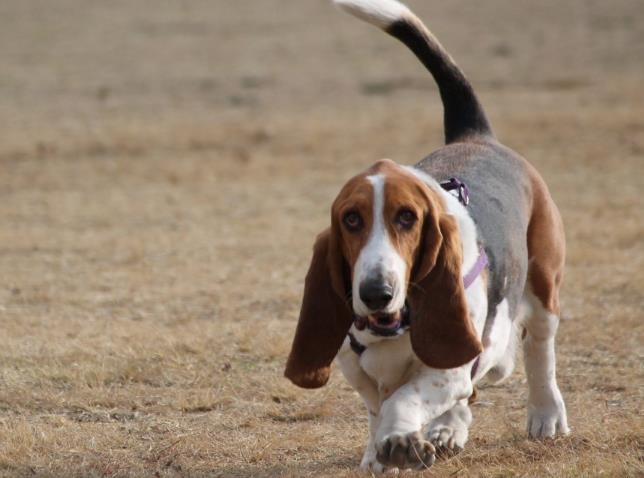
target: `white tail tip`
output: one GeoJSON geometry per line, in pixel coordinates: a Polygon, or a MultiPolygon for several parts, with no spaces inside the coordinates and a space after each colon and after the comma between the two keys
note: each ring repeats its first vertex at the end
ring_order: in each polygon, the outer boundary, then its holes
{"type": "Polygon", "coordinates": [[[408,8],[403,4],[395,0],[333,0],[336,5],[344,10],[357,17],[382,29],[385,29],[395,22],[409,16],[413,16],[408,8]]]}

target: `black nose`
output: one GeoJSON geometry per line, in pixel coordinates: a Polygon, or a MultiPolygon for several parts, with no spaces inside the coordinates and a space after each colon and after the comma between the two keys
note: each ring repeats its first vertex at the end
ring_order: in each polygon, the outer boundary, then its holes
{"type": "Polygon", "coordinates": [[[360,298],[367,307],[373,311],[378,311],[383,309],[390,303],[393,298],[393,288],[389,285],[381,280],[368,280],[361,283],[359,290],[360,298]]]}

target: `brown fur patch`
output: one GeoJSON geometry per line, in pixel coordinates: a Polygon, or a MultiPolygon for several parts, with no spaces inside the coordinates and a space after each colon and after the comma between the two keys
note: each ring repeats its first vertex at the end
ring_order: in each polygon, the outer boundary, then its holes
{"type": "MultiPolygon", "coordinates": [[[[438,220],[438,228],[441,238],[440,246],[435,265],[425,277],[418,277],[417,287],[410,288],[408,296],[412,307],[411,341],[415,354],[426,364],[435,368],[451,368],[460,366],[475,358],[483,350],[475,330],[469,319],[461,273],[462,253],[456,225],[453,219],[447,215],[442,215],[438,220]]],[[[436,234],[432,231],[425,234],[436,234]]]]}
{"type": "Polygon", "coordinates": [[[557,315],[560,313],[559,296],[559,289],[562,281],[565,258],[565,236],[561,217],[544,181],[535,169],[528,164],[528,172],[532,185],[533,200],[531,216],[527,234],[529,259],[528,282],[532,291],[547,310],[557,315]]]}
{"type": "Polygon", "coordinates": [[[341,259],[337,251],[336,238],[332,231],[324,231],[315,242],[313,257],[305,282],[304,296],[297,328],[284,374],[295,384],[305,388],[316,388],[322,386],[328,381],[331,363],[335,357],[347,333],[352,321],[352,314],[344,299],[344,290],[338,290],[333,286],[343,283],[343,279],[337,276],[341,271],[341,259]]]}

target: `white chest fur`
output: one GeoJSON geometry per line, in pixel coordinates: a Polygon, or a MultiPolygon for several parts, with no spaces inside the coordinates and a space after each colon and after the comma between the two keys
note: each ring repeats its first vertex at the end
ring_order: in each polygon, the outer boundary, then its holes
{"type": "Polygon", "coordinates": [[[409,377],[417,370],[420,364],[411,347],[409,332],[393,339],[383,340],[373,343],[360,355],[359,360],[360,367],[376,384],[381,395],[387,395],[404,383],[408,381],[409,377]]]}

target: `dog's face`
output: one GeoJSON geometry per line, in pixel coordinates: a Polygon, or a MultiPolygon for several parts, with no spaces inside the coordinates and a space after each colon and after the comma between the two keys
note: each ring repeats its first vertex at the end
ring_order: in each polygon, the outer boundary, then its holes
{"type": "Polygon", "coordinates": [[[400,323],[408,311],[407,294],[414,267],[423,256],[435,257],[440,241],[440,232],[433,228],[442,209],[439,197],[407,170],[390,161],[384,160],[378,162],[366,172],[353,178],[343,187],[332,207],[332,223],[337,226],[339,248],[349,276],[345,281],[351,285],[351,305],[355,314],[367,322],[371,329],[384,335],[399,329],[400,323]],[[424,237],[424,234],[432,234],[437,237],[424,237]],[[427,244],[434,249],[427,251],[427,244]]]}
{"type": "Polygon", "coordinates": [[[388,160],[381,160],[365,172],[348,181],[333,203],[330,227],[318,236],[306,281],[303,301],[296,333],[285,374],[297,385],[310,388],[322,386],[328,380],[330,364],[340,348],[354,319],[368,325],[371,331],[379,335],[394,335],[401,332],[401,321],[409,314],[412,349],[426,365],[437,368],[450,368],[462,365],[480,353],[481,345],[468,318],[461,272],[462,254],[458,228],[454,220],[446,211],[440,196],[411,171],[388,160]]]}

